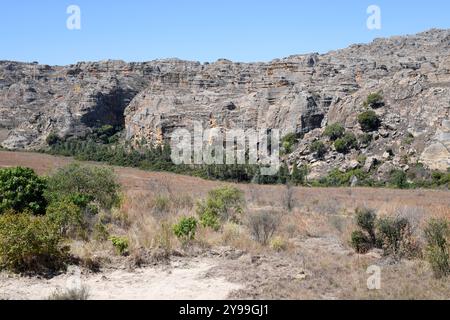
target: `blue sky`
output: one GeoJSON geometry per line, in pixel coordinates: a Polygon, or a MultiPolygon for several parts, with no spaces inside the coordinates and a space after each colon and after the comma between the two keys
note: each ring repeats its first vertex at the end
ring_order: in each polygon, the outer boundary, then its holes
{"type": "Polygon", "coordinates": [[[120,59],[128,61],[141,61],[174,57],[205,62],[225,58],[236,61],[266,61],[295,54],[314,52],[323,52],[345,47],[350,44],[369,42],[374,38],[395,35],[416,33],[432,28],[450,28],[450,2],[445,0],[410,1],[404,0],[307,0],[278,0],[274,1],[258,0],[108,0],[2,0],[0,6],[0,35],[1,39],[0,60],[36,61],[47,64],[60,65],[89,60],[120,59]],[[373,4],[381,8],[382,30],[367,30],[367,7],[373,4]],[[73,4],[81,8],[81,30],[67,30],[66,21],[69,16],[66,12],[67,7],[73,4]]]}

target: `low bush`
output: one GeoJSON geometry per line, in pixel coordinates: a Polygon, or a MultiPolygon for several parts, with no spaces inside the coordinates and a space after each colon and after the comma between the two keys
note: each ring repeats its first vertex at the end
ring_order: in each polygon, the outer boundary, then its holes
{"type": "Polygon", "coordinates": [[[21,212],[26,211],[35,214],[44,214],[47,203],[44,194],[46,187],[46,183],[44,179],[36,175],[36,174],[33,170],[28,168],[17,167],[13,168],[0,169],[0,214],[10,210],[17,212],[21,212]]]}
{"type": "Polygon", "coordinates": [[[381,124],[381,121],[377,115],[374,111],[370,110],[371,111],[366,111],[358,115],[358,121],[360,125],[362,130],[365,132],[370,132],[377,131],[381,124]]]}
{"type": "Polygon", "coordinates": [[[382,248],[385,256],[392,256],[399,259],[403,257],[415,257],[419,252],[419,248],[412,234],[412,228],[409,222],[406,218],[400,218],[384,217],[377,220],[377,235],[379,239],[378,241],[382,244],[382,248]]]}
{"type": "Polygon", "coordinates": [[[197,213],[200,218],[201,226],[213,228],[215,230],[219,230],[221,222],[232,221],[236,222],[240,220],[240,215],[242,214],[244,202],[244,195],[242,191],[234,187],[228,186],[215,189],[209,192],[206,200],[197,204],[197,213]]]}
{"type": "Polygon", "coordinates": [[[15,272],[28,272],[45,273],[59,270],[64,267],[64,264],[67,257],[67,249],[61,246],[62,238],[56,227],[49,222],[45,217],[38,217],[23,213],[22,214],[6,213],[0,217],[0,267],[15,272]]]}
{"type": "Polygon", "coordinates": [[[193,240],[194,240],[197,228],[197,224],[198,224],[197,220],[193,217],[183,217],[178,223],[173,226],[173,231],[176,237],[184,244],[186,244],[193,240]]]}
{"type": "Polygon", "coordinates": [[[46,217],[50,223],[54,225],[58,229],[61,236],[68,237],[79,237],[84,238],[86,237],[85,230],[85,221],[84,216],[79,206],[78,206],[72,201],[68,198],[67,198],[52,202],[47,208],[46,213],[46,217]]]}
{"type": "Polygon", "coordinates": [[[249,215],[247,225],[254,239],[258,242],[263,245],[267,245],[268,242],[271,238],[279,226],[280,220],[276,213],[265,211],[257,212],[249,215]]]}
{"type": "Polygon", "coordinates": [[[373,248],[373,247],[369,238],[363,231],[359,230],[354,230],[351,235],[351,239],[350,243],[351,245],[357,253],[361,254],[365,254],[366,253],[373,248]]]}
{"type": "Polygon", "coordinates": [[[375,231],[376,221],[376,214],[373,210],[366,208],[356,208],[356,216],[355,220],[356,224],[359,229],[353,232],[351,236],[351,245],[355,250],[357,252],[362,254],[366,253],[373,248],[377,246],[377,240],[375,231]]]}
{"type": "Polygon", "coordinates": [[[355,251],[362,254],[366,253],[373,248],[379,248],[383,249],[384,255],[393,257],[399,259],[405,257],[409,258],[418,256],[420,252],[419,246],[416,240],[413,236],[412,228],[409,222],[406,218],[390,217],[377,218],[376,214],[373,210],[365,209],[357,209],[356,214],[356,225],[359,228],[352,233],[350,242],[355,251]]]}
{"type": "Polygon", "coordinates": [[[324,135],[330,139],[330,140],[334,141],[339,138],[340,138],[344,135],[345,131],[345,129],[341,124],[335,123],[337,124],[332,124],[327,126],[324,131],[324,135]]]}
{"type": "Polygon", "coordinates": [[[124,237],[120,237],[114,236],[110,237],[110,239],[111,242],[119,255],[124,255],[128,254],[129,244],[128,239],[124,237]]]}
{"type": "Polygon", "coordinates": [[[377,108],[384,106],[384,99],[380,91],[375,93],[370,93],[363,105],[366,107],[377,108]]]}
{"type": "Polygon", "coordinates": [[[48,180],[48,198],[52,199],[56,197],[68,197],[76,195],[82,200],[86,202],[92,201],[104,209],[110,209],[115,206],[120,202],[120,187],[113,171],[108,168],[82,165],[74,163],[57,170],[48,180]]]}
{"type": "Polygon", "coordinates": [[[401,189],[407,189],[409,186],[407,175],[403,170],[393,170],[390,174],[389,182],[391,186],[401,189]]]}
{"type": "Polygon", "coordinates": [[[272,250],[279,252],[287,250],[288,246],[288,244],[286,240],[284,238],[280,237],[274,237],[270,242],[270,246],[272,250]]]}
{"type": "Polygon", "coordinates": [[[350,150],[358,147],[358,142],[354,134],[347,132],[349,133],[345,133],[343,137],[336,140],[334,143],[335,148],[337,152],[342,153],[348,153],[350,150]]]}
{"type": "Polygon", "coordinates": [[[432,219],[428,224],[424,231],[425,237],[427,243],[426,250],[426,255],[427,259],[431,265],[436,278],[442,278],[450,275],[449,241],[450,235],[450,229],[448,221],[442,218],[443,219],[432,219]]]}
{"type": "Polygon", "coordinates": [[[327,151],[327,147],[326,146],[322,141],[318,140],[318,141],[313,142],[310,147],[310,152],[314,153],[318,159],[319,159],[323,158],[327,151]]]}

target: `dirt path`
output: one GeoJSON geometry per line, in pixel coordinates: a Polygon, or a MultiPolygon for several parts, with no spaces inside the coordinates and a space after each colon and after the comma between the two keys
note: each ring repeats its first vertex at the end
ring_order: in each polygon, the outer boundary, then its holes
{"type": "Polygon", "coordinates": [[[177,300],[185,299],[192,300],[225,299],[235,290],[242,289],[241,285],[229,282],[221,277],[213,277],[207,273],[213,268],[217,266],[217,262],[211,259],[200,258],[172,262],[171,266],[139,269],[134,271],[122,270],[112,270],[99,273],[77,276],[78,269],[72,268],[65,274],[49,280],[14,276],[4,273],[0,274],[0,299],[29,300],[41,300],[47,298],[58,289],[63,290],[81,281],[82,285],[89,289],[89,299],[96,300],[177,300]]]}

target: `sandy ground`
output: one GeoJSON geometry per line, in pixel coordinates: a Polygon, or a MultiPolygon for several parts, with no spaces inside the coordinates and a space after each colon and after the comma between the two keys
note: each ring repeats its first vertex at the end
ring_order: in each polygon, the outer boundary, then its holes
{"type": "Polygon", "coordinates": [[[229,282],[223,277],[214,277],[207,273],[217,265],[217,261],[206,258],[193,259],[173,261],[170,266],[145,268],[131,271],[125,269],[109,270],[95,274],[91,273],[79,275],[79,269],[71,266],[67,273],[48,280],[44,279],[21,277],[4,273],[0,274],[0,299],[27,300],[39,300],[46,299],[57,290],[63,290],[80,284],[89,290],[89,300],[179,300],[183,299],[194,300],[224,300],[235,290],[242,289],[241,285],[229,282]]]}

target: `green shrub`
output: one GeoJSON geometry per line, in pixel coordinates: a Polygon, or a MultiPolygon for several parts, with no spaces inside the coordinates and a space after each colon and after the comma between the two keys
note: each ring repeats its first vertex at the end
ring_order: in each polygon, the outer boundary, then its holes
{"type": "Polygon", "coordinates": [[[193,240],[194,240],[197,228],[197,224],[198,224],[197,220],[193,217],[182,217],[179,222],[173,226],[173,231],[176,237],[181,240],[183,244],[186,244],[193,240]]]}
{"type": "Polygon", "coordinates": [[[288,154],[292,153],[293,149],[293,147],[298,141],[298,135],[294,133],[290,133],[282,138],[281,140],[281,144],[282,148],[281,150],[282,154],[288,154]]]}
{"type": "Polygon", "coordinates": [[[384,217],[377,220],[377,236],[381,244],[385,255],[389,255],[398,258],[405,257],[403,256],[411,257],[416,255],[418,251],[417,245],[412,237],[412,229],[409,221],[405,218],[400,218],[384,217]]]}
{"type": "Polygon", "coordinates": [[[360,114],[359,113],[358,119],[359,125],[360,123],[361,129],[365,132],[372,132],[378,130],[381,124],[381,121],[377,115],[374,111],[370,110],[371,111],[366,111],[360,114]]]}
{"type": "Polygon", "coordinates": [[[286,240],[284,238],[280,237],[274,237],[270,242],[270,246],[272,249],[273,250],[279,252],[284,251],[288,248],[288,244],[286,240]]]}
{"type": "Polygon", "coordinates": [[[404,189],[408,188],[409,186],[407,175],[403,170],[393,170],[390,174],[390,176],[389,181],[391,185],[397,188],[404,189]]]}
{"type": "Polygon", "coordinates": [[[320,159],[326,154],[327,150],[327,149],[324,143],[323,142],[318,140],[318,141],[313,142],[310,147],[310,152],[315,153],[316,157],[320,159]]]}
{"type": "Polygon", "coordinates": [[[358,143],[356,138],[354,134],[352,133],[345,133],[345,135],[341,138],[337,139],[334,144],[336,151],[340,153],[348,153],[351,149],[356,148],[358,147],[358,143]]]}
{"type": "Polygon", "coordinates": [[[110,209],[119,203],[120,199],[119,191],[120,187],[116,180],[116,176],[111,169],[99,167],[76,164],[71,164],[63,168],[57,170],[55,174],[48,178],[48,192],[50,198],[65,196],[71,196],[76,195],[86,202],[93,201],[104,209],[110,209]]]}
{"type": "Polygon", "coordinates": [[[376,219],[376,214],[373,210],[366,208],[357,208],[355,221],[358,229],[353,232],[351,236],[351,245],[355,250],[357,252],[361,254],[367,253],[368,251],[377,246],[377,240],[375,231],[376,219]]]}
{"type": "Polygon", "coordinates": [[[378,93],[372,93],[369,95],[364,103],[365,108],[366,107],[377,108],[384,106],[384,100],[382,95],[381,92],[376,92],[378,93]]]}
{"type": "Polygon", "coordinates": [[[351,170],[344,173],[337,169],[333,169],[327,176],[323,178],[318,181],[317,186],[334,187],[347,187],[351,185],[352,179],[355,176],[358,180],[357,186],[373,186],[375,182],[371,179],[369,174],[358,168],[358,169],[351,170]]]}
{"type": "Polygon", "coordinates": [[[376,236],[375,232],[376,220],[377,217],[375,211],[371,209],[365,208],[357,208],[356,211],[356,222],[357,226],[367,233],[368,237],[372,246],[376,246],[376,236]]]}
{"type": "Polygon", "coordinates": [[[77,206],[74,202],[67,198],[50,203],[46,211],[46,216],[49,222],[58,228],[60,235],[67,237],[80,237],[85,238],[84,230],[85,224],[85,219],[83,214],[79,206],[77,206]]]}
{"type": "Polygon", "coordinates": [[[34,214],[41,214],[45,213],[46,201],[44,194],[46,188],[46,184],[45,180],[36,175],[32,169],[18,167],[14,168],[0,169],[0,214],[6,211],[11,210],[18,212],[27,211],[34,214]]]}
{"type": "Polygon", "coordinates": [[[339,138],[340,138],[344,135],[345,131],[345,128],[340,124],[336,123],[327,126],[324,131],[324,135],[328,137],[330,140],[334,141],[339,138]]]}
{"type": "Polygon", "coordinates": [[[52,146],[60,142],[61,140],[61,139],[58,135],[54,133],[50,133],[47,137],[46,139],[46,143],[50,146],[52,146]]]}
{"type": "Polygon", "coordinates": [[[366,234],[362,231],[360,230],[356,230],[352,232],[351,237],[351,241],[350,243],[357,253],[361,254],[365,254],[366,253],[373,248],[373,247],[370,240],[366,234]]]}
{"type": "Polygon", "coordinates": [[[126,255],[128,253],[129,243],[127,238],[123,237],[112,236],[111,238],[110,236],[110,241],[111,241],[118,254],[122,255],[126,255]]]}
{"type": "Polygon", "coordinates": [[[277,229],[279,225],[280,221],[279,217],[276,213],[265,211],[257,212],[249,215],[247,223],[248,228],[249,228],[253,238],[261,244],[265,246],[271,238],[277,229]]]}
{"type": "Polygon", "coordinates": [[[233,221],[238,221],[242,212],[244,203],[244,195],[242,191],[234,187],[228,186],[215,189],[209,192],[206,200],[197,204],[197,213],[199,216],[201,225],[205,227],[210,227],[216,230],[220,229],[220,222],[233,221]]]}
{"type": "Polygon", "coordinates": [[[0,217],[0,267],[15,272],[36,272],[38,273],[56,271],[64,267],[64,263],[67,257],[67,252],[66,248],[61,248],[61,237],[55,226],[50,223],[45,217],[38,216],[34,216],[27,214],[18,214],[6,213],[0,217]]]}
{"type": "Polygon", "coordinates": [[[450,233],[450,229],[448,221],[445,219],[432,219],[428,224],[424,231],[425,237],[427,243],[426,250],[426,256],[432,267],[435,277],[440,278],[445,277],[450,275],[449,241],[450,233]]]}

